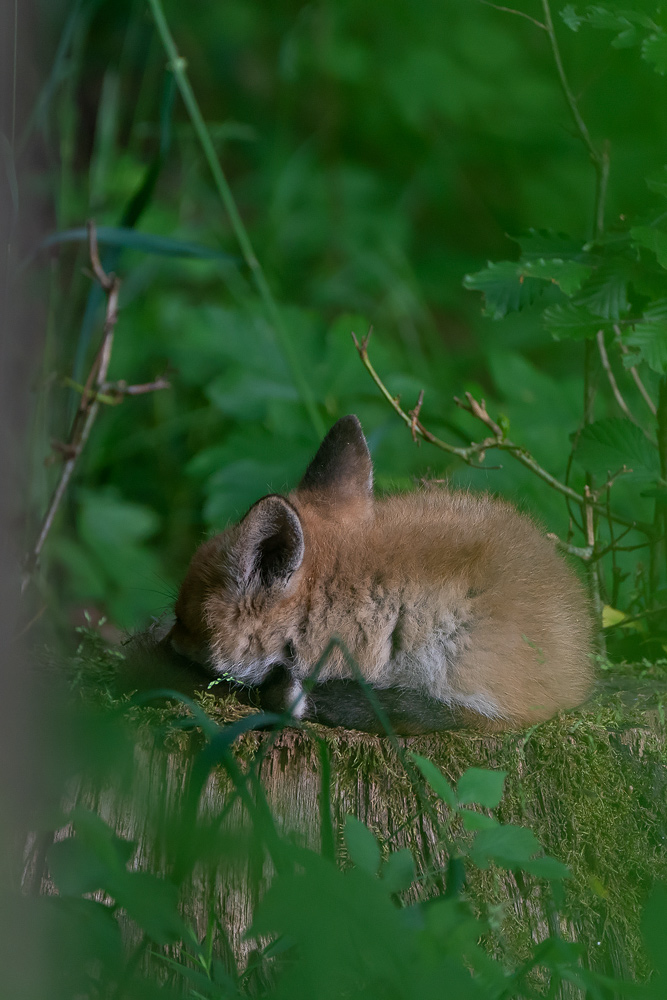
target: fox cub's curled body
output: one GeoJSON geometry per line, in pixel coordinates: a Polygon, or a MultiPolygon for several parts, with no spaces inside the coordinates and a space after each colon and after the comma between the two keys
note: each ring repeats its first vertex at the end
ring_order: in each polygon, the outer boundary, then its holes
{"type": "Polygon", "coordinates": [[[175,650],[204,665],[214,675],[229,675],[249,685],[264,685],[270,699],[293,705],[296,716],[354,728],[378,730],[377,718],[339,646],[332,647],[310,693],[300,688],[335,637],[348,651],[397,731],[407,734],[466,725],[487,730],[531,725],[584,700],[590,687],[589,642],[590,624],[586,600],[578,580],[531,521],[507,504],[489,497],[436,489],[373,500],[371,459],[357,418],[340,419],[328,433],[297,490],[286,498],[272,494],[254,504],[241,522],[203,544],[195,554],[176,603],[176,622],[169,637],[175,650]],[[283,681],[273,681],[279,667],[283,681]]]}

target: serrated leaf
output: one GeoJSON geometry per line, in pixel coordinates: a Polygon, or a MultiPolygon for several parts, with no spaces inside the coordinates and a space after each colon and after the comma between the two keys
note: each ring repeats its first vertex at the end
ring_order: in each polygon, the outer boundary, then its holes
{"type": "Polygon", "coordinates": [[[382,880],[384,885],[390,893],[400,892],[409,888],[415,877],[415,869],[414,860],[411,853],[406,847],[391,854],[383,866],[382,871],[382,880]]]}
{"type": "Polygon", "coordinates": [[[575,7],[571,4],[568,4],[560,11],[560,15],[563,21],[572,31],[577,32],[583,19],[576,13],[575,7]]]}
{"type": "Polygon", "coordinates": [[[576,305],[570,302],[548,307],[543,314],[543,322],[556,340],[565,339],[581,340],[594,338],[599,330],[605,326],[600,317],[592,315],[588,309],[582,305],[576,305]]]}
{"type": "Polygon", "coordinates": [[[356,866],[372,875],[376,875],[380,864],[381,856],[380,850],[377,840],[368,827],[355,817],[348,816],[345,823],[344,836],[349,856],[356,866]]]}
{"type": "Polygon", "coordinates": [[[488,267],[481,271],[464,277],[463,284],[465,288],[482,292],[484,296],[484,314],[495,320],[502,319],[509,312],[518,311],[533,302],[543,289],[542,281],[524,277],[518,263],[506,261],[496,263],[489,262],[488,267]]]}
{"type": "Polygon", "coordinates": [[[452,788],[440,769],[429,760],[415,753],[409,753],[411,757],[427,782],[433,790],[446,804],[452,808],[457,808],[457,798],[452,788]]]}
{"type": "Polygon", "coordinates": [[[660,374],[667,374],[667,300],[658,300],[645,310],[642,318],[638,321],[624,334],[623,341],[628,346],[638,348],[638,356],[633,357],[633,365],[639,360],[646,362],[652,370],[660,374]]]}
{"type": "Polygon", "coordinates": [[[473,831],[489,829],[493,828],[499,825],[495,819],[485,814],[462,808],[458,811],[462,819],[464,828],[469,831],[473,831]]]}
{"type": "Polygon", "coordinates": [[[614,322],[619,320],[630,308],[630,303],[627,296],[628,282],[628,277],[619,270],[616,270],[612,263],[599,269],[586,284],[577,299],[577,305],[585,307],[589,312],[603,319],[614,322]]]}
{"type": "Polygon", "coordinates": [[[645,226],[641,227],[635,227],[630,230],[630,235],[637,245],[649,249],[655,254],[658,261],[662,267],[667,268],[667,233],[650,226],[645,226]]]}
{"type": "Polygon", "coordinates": [[[627,420],[619,418],[611,418],[596,421],[584,427],[580,435],[576,455],[577,461],[589,471],[602,477],[615,473],[625,465],[631,470],[635,478],[654,480],[660,476],[659,459],[657,449],[648,441],[639,428],[627,420]]]}
{"type": "Polygon", "coordinates": [[[667,33],[661,31],[648,36],[643,42],[641,48],[642,56],[646,62],[653,66],[656,72],[663,76],[667,71],[667,33]]]}
{"type": "Polygon", "coordinates": [[[499,770],[495,771],[471,767],[463,773],[457,784],[457,796],[460,804],[475,803],[488,808],[496,808],[502,798],[504,782],[508,772],[499,770]]]}
{"type": "Polygon", "coordinates": [[[566,295],[571,295],[580,288],[582,284],[591,274],[591,267],[580,262],[561,258],[543,258],[525,260],[520,261],[520,271],[525,277],[549,281],[557,284],[566,295]]]}

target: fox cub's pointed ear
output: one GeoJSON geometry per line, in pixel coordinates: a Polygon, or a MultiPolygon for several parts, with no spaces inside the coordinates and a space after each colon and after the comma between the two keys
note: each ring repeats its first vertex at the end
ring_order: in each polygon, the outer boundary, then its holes
{"type": "Polygon", "coordinates": [[[299,491],[318,493],[322,496],[342,501],[370,498],[372,493],[373,473],[370,453],[358,418],[352,414],[338,420],[328,432],[314,458],[308,467],[299,487],[299,491]]]}
{"type": "Polygon", "coordinates": [[[244,589],[270,587],[276,584],[285,584],[302,563],[304,552],[303,532],[298,515],[290,503],[281,496],[271,495],[260,500],[251,507],[239,526],[240,531],[235,553],[238,562],[239,580],[244,589]]]}

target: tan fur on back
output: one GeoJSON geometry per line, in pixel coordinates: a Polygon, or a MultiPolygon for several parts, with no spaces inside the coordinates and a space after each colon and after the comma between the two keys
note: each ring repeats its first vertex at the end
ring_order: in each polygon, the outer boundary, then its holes
{"type": "MultiPolygon", "coordinates": [[[[307,678],[333,636],[342,641],[369,682],[377,688],[399,687],[421,690],[446,703],[468,709],[471,722],[483,729],[529,725],[582,702],[591,687],[590,618],[585,595],[576,577],[531,520],[506,503],[488,497],[432,487],[375,501],[371,494],[346,496],[339,502],[325,490],[300,489],[288,496],[288,512],[295,511],[303,533],[303,559],[284,585],[241,587],[238,582],[244,522],[204,544],[194,557],[176,606],[178,621],[172,634],[174,645],[219,673],[230,672],[235,678],[256,685],[287,656],[295,678],[307,678]]],[[[319,676],[319,681],[351,676],[343,654],[334,648],[319,676]]]]}

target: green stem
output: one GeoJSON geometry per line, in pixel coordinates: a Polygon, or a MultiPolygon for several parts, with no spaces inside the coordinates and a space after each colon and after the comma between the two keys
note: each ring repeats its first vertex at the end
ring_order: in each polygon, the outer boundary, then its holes
{"type": "Polygon", "coordinates": [[[186,61],[178,52],[163,11],[161,0],[148,0],[155,23],[184,103],[212,174],[216,188],[229,217],[235,235],[271,322],[282,350],[290,368],[293,379],[318,437],[322,437],[326,429],[317,408],[313,394],[306,378],[302,371],[297,351],[289,335],[263,269],[255,253],[226,178],[217,156],[213,143],[186,73],[186,61]]]}

